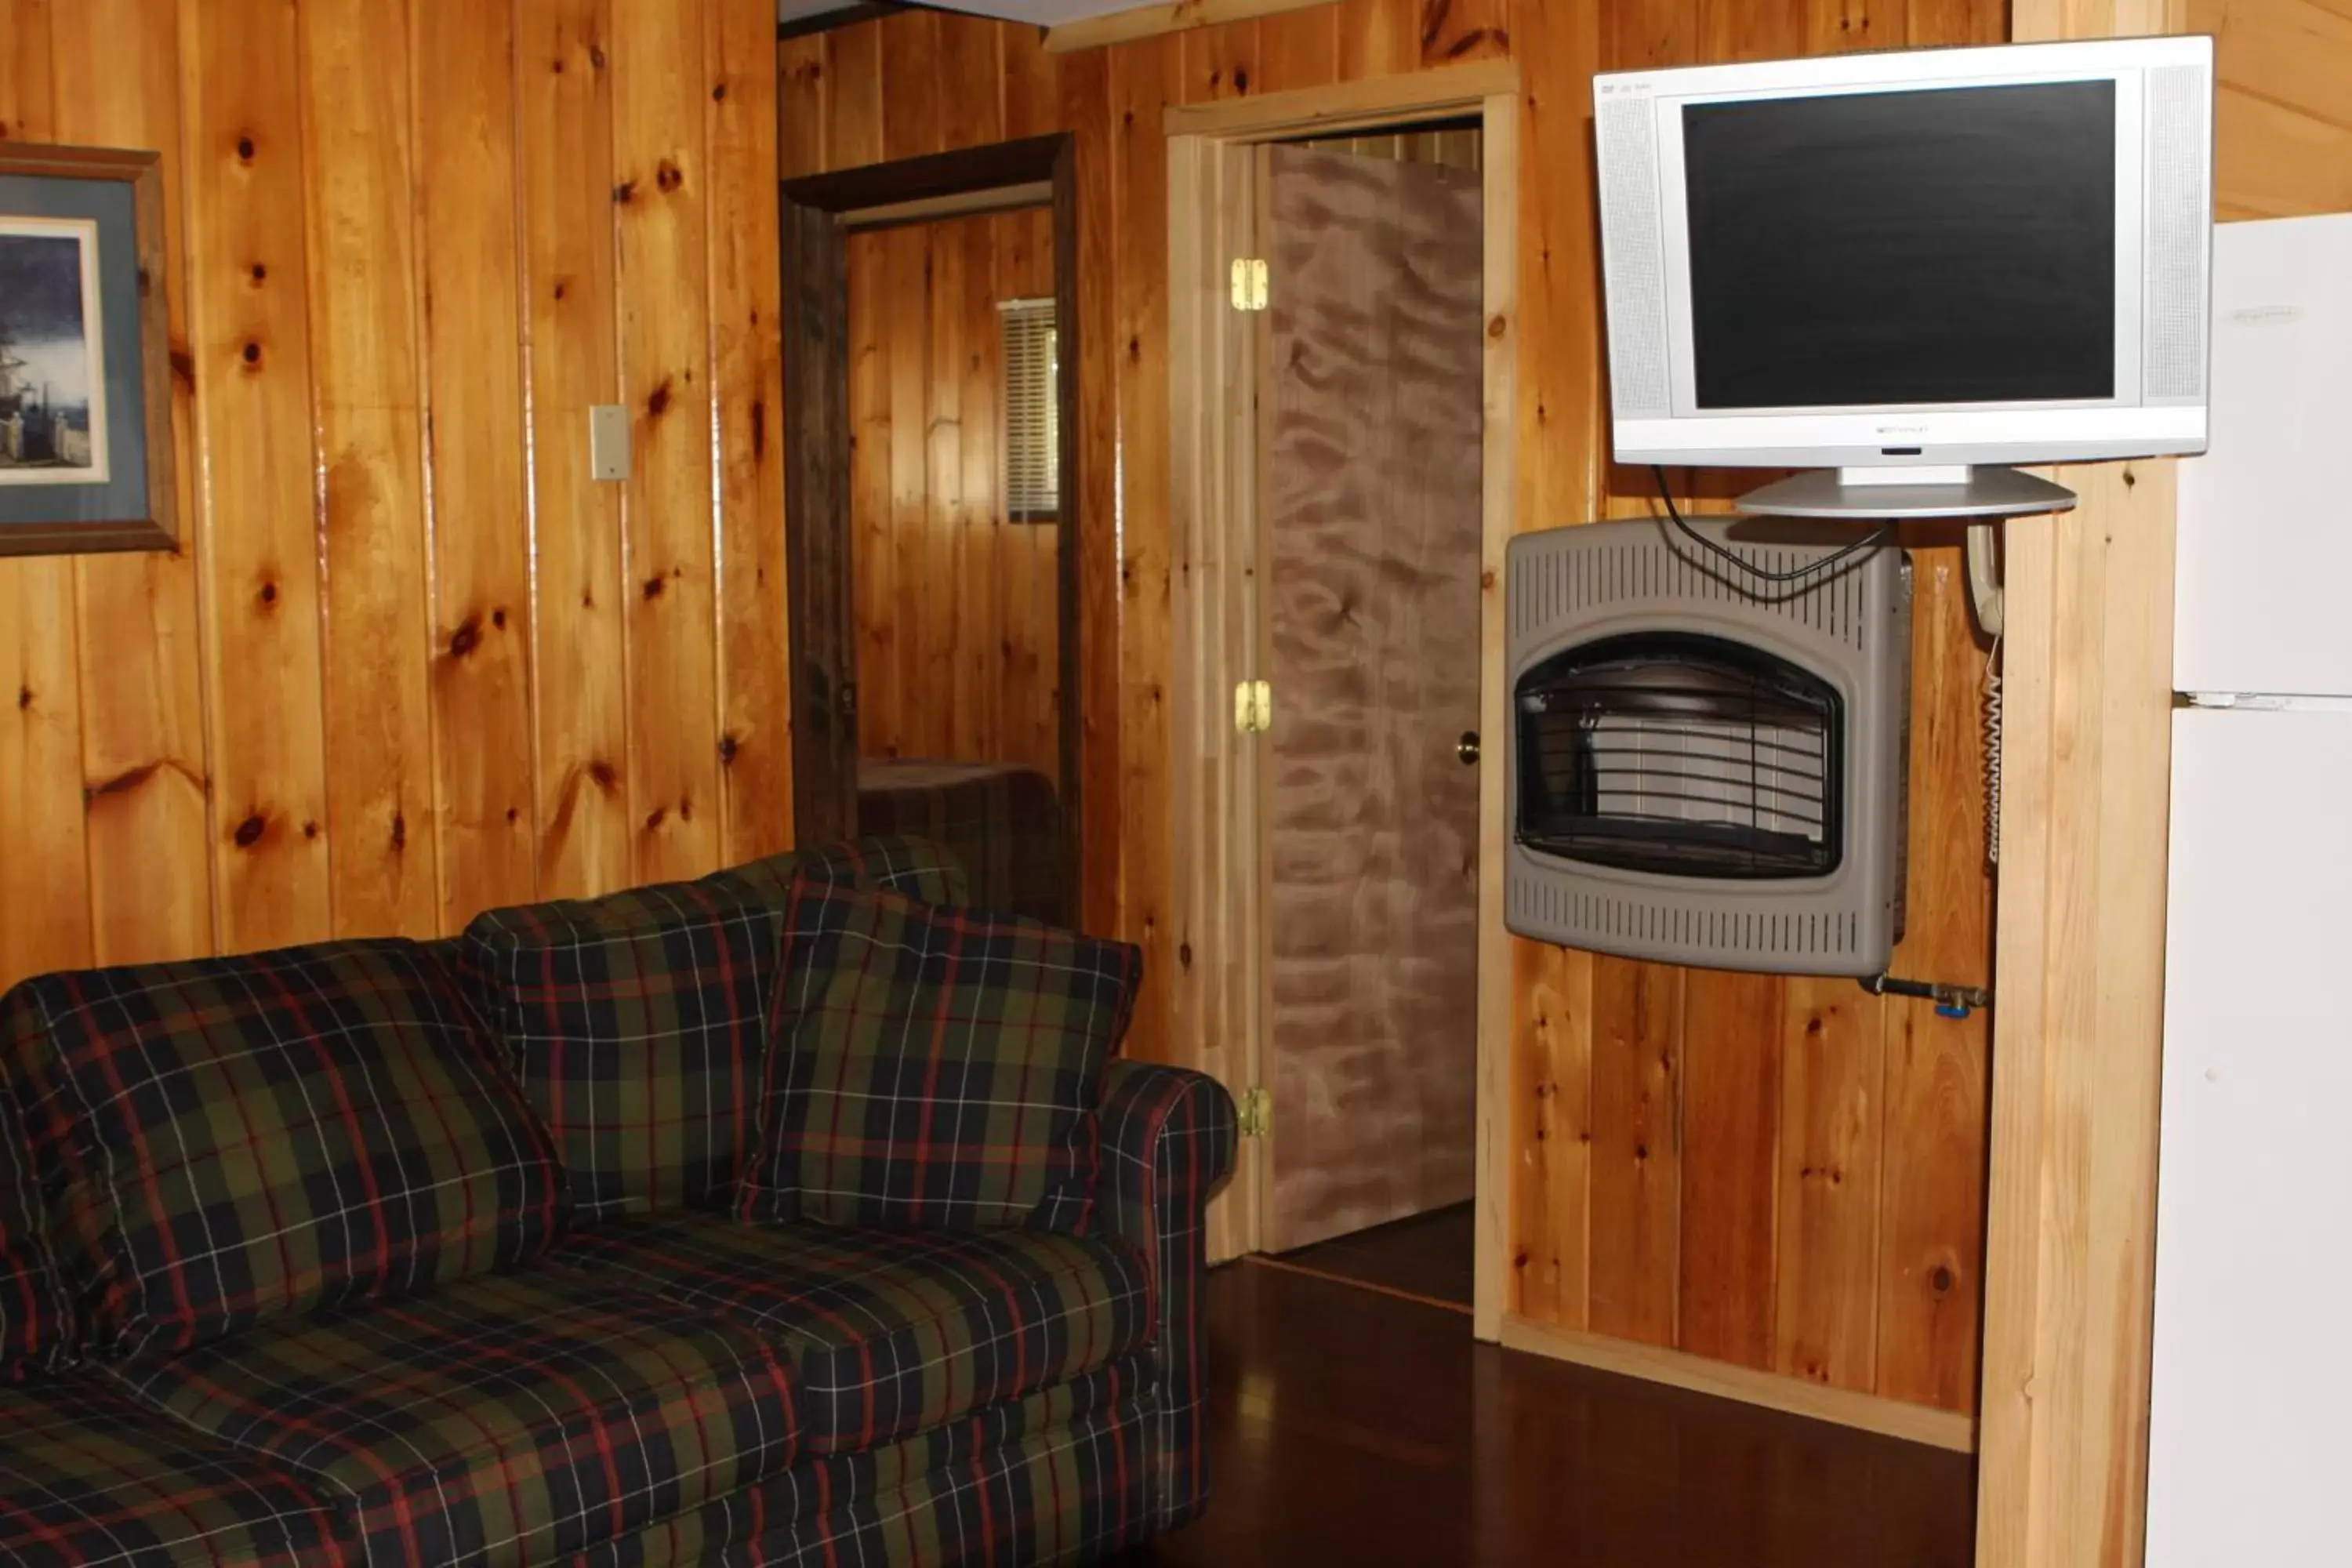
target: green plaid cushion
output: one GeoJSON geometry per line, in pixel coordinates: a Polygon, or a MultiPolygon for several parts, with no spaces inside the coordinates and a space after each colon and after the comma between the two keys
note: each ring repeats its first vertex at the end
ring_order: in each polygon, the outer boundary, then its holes
{"type": "Polygon", "coordinates": [[[797,1452],[787,1368],[757,1334],[717,1321],[695,1321],[650,1294],[602,1289],[572,1273],[545,1268],[463,1282],[414,1301],[373,1305],[274,1325],[168,1360],[128,1363],[113,1370],[120,1385],[192,1429],[267,1461],[343,1500],[366,1563],[506,1568],[555,1561],[789,1469],[797,1452]]]}
{"type": "Polygon", "coordinates": [[[829,1456],[583,1555],[568,1568],[653,1568],[684,1564],[776,1568],[881,1568],[895,1565],[1092,1563],[1152,1532],[1141,1461],[1154,1384],[1146,1357],[1128,1357],[1022,1400],[1004,1402],[873,1451],[829,1456]]]}
{"type": "MultiPolygon", "coordinates": [[[[43,1235],[37,1186],[14,1089],[0,1078],[0,1385],[19,1381],[29,1372],[68,1364],[73,1339],[69,1303],[64,1299],[43,1235]]],[[[0,1001],[0,1040],[20,1026],[32,1026],[32,1010],[13,991],[0,1001]]]]}
{"type": "Polygon", "coordinates": [[[714,1215],[626,1220],[576,1236],[553,1259],[757,1331],[788,1356],[795,1370],[807,1447],[817,1454],[862,1450],[1097,1368],[1147,1342],[1153,1323],[1149,1273],[1143,1258],[1121,1243],[1026,1230],[958,1232],[746,1226],[714,1215]]]}
{"type": "Polygon", "coordinates": [[[196,1434],[171,1418],[143,1407],[89,1373],[0,1391],[0,1561],[17,1568],[172,1568],[193,1563],[239,1564],[250,1568],[332,1564],[346,1561],[336,1507],[275,1465],[196,1434]]]}
{"type": "Polygon", "coordinates": [[[413,942],[397,940],[326,944],[252,955],[46,975],[19,987],[10,1042],[55,1260],[90,1331],[125,1352],[193,1345],[279,1314],[359,1299],[403,1295],[535,1257],[562,1229],[563,1182],[548,1142],[476,1034],[475,1016],[449,974],[413,942]]]}
{"type": "Polygon", "coordinates": [[[783,974],[776,991],[758,1150],[746,1173],[737,1212],[745,1219],[972,1228],[1031,1224],[1076,1233],[1084,1229],[1094,1186],[1102,1070],[1129,1020],[1140,971],[1139,949],[1055,930],[1033,920],[938,909],[896,895],[804,882],[794,899],[783,940],[783,974]]]}
{"type": "Polygon", "coordinates": [[[768,858],[688,882],[630,889],[591,900],[566,900],[493,910],[478,916],[464,932],[465,971],[532,1107],[554,1133],[569,1173],[577,1215],[584,1223],[618,1214],[723,1205],[730,1201],[751,1136],[778,941],[793,875],[951,896],[961,892],[961,874],[944,852],[919,839],[893,838],[768,858]]]}

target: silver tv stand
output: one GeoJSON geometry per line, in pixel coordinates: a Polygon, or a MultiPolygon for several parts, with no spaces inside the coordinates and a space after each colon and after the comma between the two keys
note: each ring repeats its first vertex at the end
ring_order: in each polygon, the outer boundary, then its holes
{"type": "Polygon", "coordinates": [[[1738,510],[1753,515],[1853,520],[1984,519],[2072,510],[2078,500],[2074,491],[2035,476],[2001,466],[1848,467],[1808,471],[1766,485],[1738,499],[1738,510]]]}

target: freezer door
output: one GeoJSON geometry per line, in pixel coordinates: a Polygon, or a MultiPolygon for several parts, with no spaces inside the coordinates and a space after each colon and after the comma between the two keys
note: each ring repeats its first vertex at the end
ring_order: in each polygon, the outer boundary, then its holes
{"type": "Polygon", "coordinates": [[[2352,434],[2352,214],[2217,225],[2214,239],[2209,454],[2180,463],[2175,690],[2352,695],[2352,617],[2342,613],[2344,584],[2352,579],[2352,490],[2342,482],[2342,455],[2352,434]]]}
{"type": "Polygon", "coordinates": [[[2176,713],[2147,1568],[2319,1568],[2352,1564],[2352,712],[2186,711],[2176,713]]]}

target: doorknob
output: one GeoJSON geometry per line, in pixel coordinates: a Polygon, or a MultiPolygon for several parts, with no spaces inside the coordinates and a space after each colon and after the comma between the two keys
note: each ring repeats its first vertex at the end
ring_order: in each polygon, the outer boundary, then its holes
{"type": "Polygon", "coordinates": [[[1480,737],[1476,731],[1466,731],[1462,732],[1456,746],[1456,756],[1464,766],[1475,766],[1479,762],[1481,752],[1480,737]]]}

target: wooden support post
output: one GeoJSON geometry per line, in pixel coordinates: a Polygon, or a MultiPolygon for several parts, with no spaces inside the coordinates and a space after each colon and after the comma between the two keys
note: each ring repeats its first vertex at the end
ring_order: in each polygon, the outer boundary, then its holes
{"type": "MultiPolygon", "coordinates": [[[[2008,720],[1996,960],[1996,1021],[1977,1561],[1980,1568],[2137,1568],[2143,1557],[2165,927],[2175,512],[2172,463],[2160,461],[2070,468],[2061,478],[2083,497],[2075,512],[2009,525],[2005,691],[2008,720]]],[[[2020,41],[2176,31],[2184,21],[2181,0],[2018,0],[2012,29],[2020,41]]]]}

